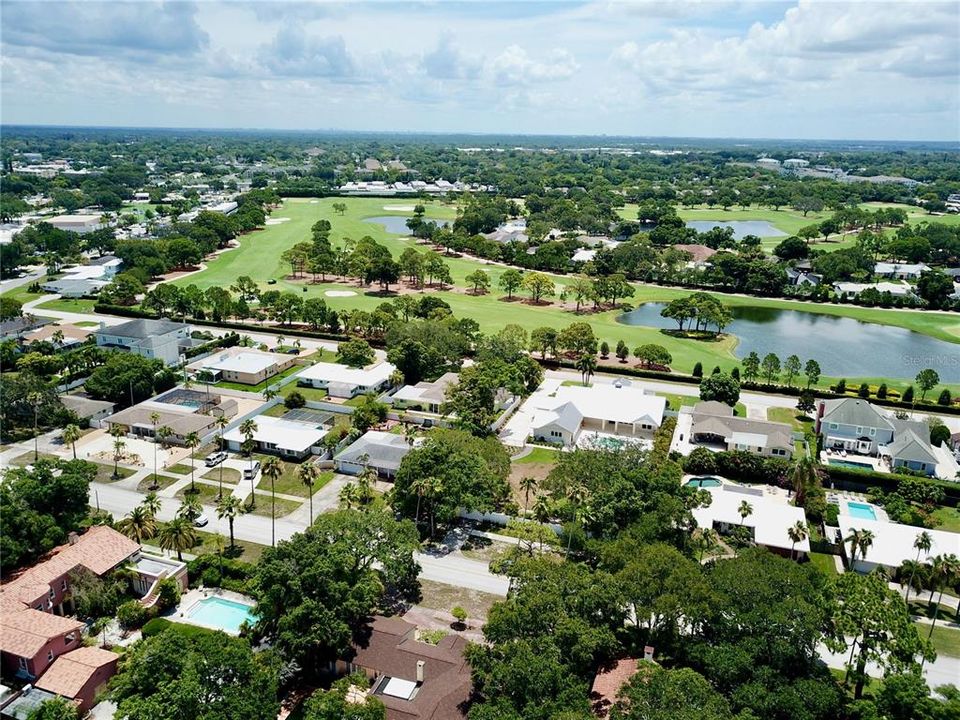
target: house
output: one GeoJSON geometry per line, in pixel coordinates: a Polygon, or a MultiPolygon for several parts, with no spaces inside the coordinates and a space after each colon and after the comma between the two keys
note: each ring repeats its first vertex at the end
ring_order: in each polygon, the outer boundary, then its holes
{"type": "Polygon", "coordinates": [[[392,479],[395,475],[403,458],[412,448],[403,436],[393,433],[377,431],[369,431],[335,456],[334,461],[335,467],[338,472],[351,475],[359,475],[368,467],[376,470],[379,476],[392,479]]]}
{"type": "Polygon", "coordinates": [[[571,258],[571,262],[588,262],[593,261],[597,253],[597,249],[587,249],[581,248],[576,251],[571,258]]]}
{"type": "Polygon", "coordinates": [[[819,401],[815,431],[823,438],[823,448],[840,450],[869,456],[886,457],[892,469],[902,467],[924,472],[929,475],[935,474],[938,460],[929,441],[929,427],[923,422],[900,419],[859,398],[843,398],[819,401]]]}
{"type": "Polygon", "coordinates": [[[81,712],[86,712],[94,705],[96,697],[106,689],[107,681],[115,674],[120,656],[113,652],[96,647],[80,647],[56,658],[49,668],[35,683],[36,687],[75,702],[81,712]]]}
{"type": "Polygon", "coordinates": [[[531,435],[536,440],[560,444],[570,447],[576,444],[579,437],[583,431],[628,437],[651,438],[656,429],[662,424],[666,403],[665,398],[645,393],[639,389],[607,383],[599,383],[591,387],[573,386],[560,386],[553,395],[539,400],[539,407],[534,408],[530,426],[531,435]]]}
{"type": "Polygon", "coordinates": [[[95,333],[97,346],[123,350],[135,353],[148,358],[156,358],[161,360],[167,365],[174,365],[180,361],[181,347],[188,347],[190,343],[190,325],[165,319],[136,319],[110,327],[102,323],[99,330],[95,333]]]}
{"type": "Polygon", "coordinates": [[[819,285],[822,279],[819,275],[794,268],[787,268],[786,272],[788,283],[794,286],[806,286],[815,287],[819,285]]]}
{"type": "Polygon", "coordinates": [[[463,637],[454,634],[446,635],[435,645],[420,641],[418,627],[399,617],[377,616],[344,658],[336,662],[333,669],[340,675],[362,672],[372,681],[370,693],[386,706],[386,720],[458,720],[466,718],[472,686],[470,669],[463,655],[468,643],[463,637]]]}
{"type": "Polygon", "coordinates": [[[884,262],[877,262],[874,267],[874,274],[879,277],[901,280],[917,280],[923,272],[927,272],[932,269],[924,263],[906,263],[884,262]]]}
{"type": "Polygon", "coordinates": [[[687,253],[692,257],[686,264],[687,268],[702,268],[709,265],[709,261],[717,251],[707,246],[700,244],[673,244],[672,249],[687,253]]]}
{"type": "Polygon", "coordinates": [[[4,341],[11,339],[20,340],[24,334],[28,332],[52,323],[51,319],[35,317],[30,313],[14,318],[0,322],[0,340],[4,341]]]}
{"type": "Polygon", "coordinates": [[[53,550],[45,559],[0,586],[0,661],[6,673],[29,679],[41,676],[58,656],[81,647],[83,623],[65,616],[73,607],[70,591],[70,576],[78,571],[84,570],[101,577],[120,566],[130,563],[137,574],[131,587],[139,596],[148,597],[161,577],[175,577],[185,590],[187,586],[186,565],[143,553],[139,544],[107,526],[93,526],[82,535],[71,534],[69,543],[53,550]]]}
{"type": "Polygon", "coordinates": [[[7,699],[0,700],[3,704],[0,710],[0,718],[7,720],[27,720],[43,705],[58,698],[56,694],[28,685],[22,691],[7,699]]]}
{"type": "Polygon", "coordinates": [[[295,364],[297,356],[266,352],[240,347],[233,347],[223,351],[214,353],[187,366],[188,370],[196,376],[202,376],[211,382],[226,381],[250,385],[256,385],[286,370],[295,364]]]}
{"type": "Polygon", "coordinates": [[[45,222],[58,229],[68,231],[84,234],[97,230],[105,226],[103,222],[101,214],[65,214],[46,219],[45,222]]]}
{"type": "Polygon", "coordinates": [[[238,413],[238,405],[235,399],[184,388],[175,388],[151,400],[145,401],[115,413],[104,419],[102,423],[111,428],[118,427],[122,433],[139,437],[153,438],[159,429],[168,428],[170,432],[165,441],[176,444],[184,444],[188,435],[196,432],[201,438],[215,429],[220,415],[231,419],[238,413]]]}
{"type": "Polygon", "coordinates": [[[23,334],[22,339],[23,344],[34,342],[49,342],[59,349],[67,348],[81,344],[94,332],[90,329],[66,323],[49,324],[23,334]],[[60,339],[55,341],[53,337],[59,333],[60,339]]]}
{"type": "Polygon", "coordinates": [[[702,487],[709,492],[712,500],[709,506],[696,508],[692,512],[699,528],[711,528],[722,534],[731,533],[736,527],[746,527],[751,533],[755,544],[766,547],[777,554],[798,559],[810,552],[809,539],[804,539],[794,544],[787,531],[798,522],[807,523],[803,508],[788,505],[783,498],[767,497],[762,489],[730,484],[724,484],[718,487],[702,487]],[[750,506],[750,512],[745,518],[741,514],[741,506],[745,502],[750,506]]]}
{"type": "Polygon", "coordinates": [[[393,407],[397,409],[407,409],[439,414],[449,388],[458,382],[459,378],[457,373],[450,372],[443,375],[434,381],[422,381],[414,385],[405,385],[398,389],[390,398],[393,407]]]}
{"type": "MultiPolygon", "coordinates": [[[[321,454],[325,451],[321,443],[330,427],[260,415],[255,418],[256,429],[252,437],[254,447],[257,451],[280,455],[281,457],[301,460],[312,454],[321,454]]],[[[246,439],[238,426],[227,431],[223,437],[229,449],[236,452],[243,450],[246,439]]]]}
{"type": "Polygon", "coordinates": [[[87,425],[92,428],[98,428],[102,426],[102,421],[114,413],[115,404],[107,401],[96,400],[82,395],[65,394],[60,396],[61,403],[87,425]]]}
{"type": "Polygon", "coordinates": [[[892,282],[865,283],[845,282],[838,282],[834,284],[834,290],[841,299],[855,297],[864,291],[869,289],[873,289],[882,294],[889,292],[891,296],[903,298],[915,298],[913,287],[905,282],[896,283],[892,282]]]}
{"type": "Polygon", "coordinates": [[[611,707],[617,702],[623,688],[637,672],[639,667],[639,661],[635,658],[623,658],[615,661],[609,666],[600,668],[595,676],[591,690],[591,702],[594,714],[602,718],[607,716],[611,707]]]}
{"type": "Polygon", "coordinates": [[[325,389],[331,397],[350,398],[369,393],[384,391],[390,384],[390,378],[396,370],[395,366],[388,362],[381,362],[365,368],[353,368],[346,365],[336,363],[318,362],[297,374],[298,385],[325,389]]]}
{"type": "Polygon", "coordinates": [[[368,172],[374,172],[382,170],[383,168],[382,164],[377,159],[373,158],[366,158],[362,164],[361,169],[368,172]]]}
{"type": "Polygon", "coordinates": [[[714,401],[696,403],[692,411],[692,421],[690,435],[691,442],[728,451],[739,450],[758,455],[788,459],[792,456],[794,448],[792,427],[786,424],[738,417],[733,415],[733,408],[726,404],[714,401]]]}
{"type": "Polygon", "coordinates": [[[925,531],[931,537],[931,547],[929,551],[920,551],[920,562],[929,562],[938,555],[952,554],[960,556],[960,534],[936,529],[926,529],[914,526],[855,517],[841,514],[838,519],[840,537],[838,541],[843,542],[844,552],[849,558],[850,552],[850,543],[846,541],[854,530],[869,530],[873,536],[872,543],[863,557],[858,550],[856,560],[853,564],[853,569],[859,572],[868,573],[880,568],[890,571],[897,570],[905,560],[917,560],[918,551],[914,544],[918,535],[925,531]]]}
{"type": "Polygon", "coordinates": [[[102,280],[96,280],[77,278],[73,278],[68,276],[64,278],[46,281],[40,286],[44,292],[57,294],[64,298],[74,298],[89,297],[97,295],[101,290],[110,283],[102,280]]]}

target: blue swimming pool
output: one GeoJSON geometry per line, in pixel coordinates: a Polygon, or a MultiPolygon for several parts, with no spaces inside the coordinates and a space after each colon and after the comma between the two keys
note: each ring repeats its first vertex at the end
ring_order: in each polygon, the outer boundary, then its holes
{"type": "Polygon", "coordinates": [[[873,471],[874,469],[873,465],[867,463],[863,463],[850,460],[836,459],[832,458],[828,460],[828,464],[833,466],[846,467],[854,469],[873,471]]]}
{"type": "Polygon", "coordinates": [[[708,476],[702,477],[692,477],[684,484],[689,487],[700,487],[704,488],[709,487],[718,487],[722,486],[722,481],[716,477],[708,476]]]}
{"type": "Polygon", "coordinates": [[[205,626],[218,628],[230,633],[237,634],[244,622],[252,625],[256,619],[253,606],[243,603],[219,597],[210,597],[201,600],[194,604],[187,613],[188,618],[205,626]]]}
{"type": "Polygon", "coordinates": [[[877,516],[875,510],[871,505],[864,503],[849,501],[845,504],[847,505],[848,515],[853,518],[871,520],[877,520],[877,516]]]}

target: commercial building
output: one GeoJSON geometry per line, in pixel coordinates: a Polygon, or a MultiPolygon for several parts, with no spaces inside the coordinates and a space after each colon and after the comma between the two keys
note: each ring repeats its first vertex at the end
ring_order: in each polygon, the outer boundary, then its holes
{"type": "Polygon", "coordinates": [[[336,363],[318,362],[297,374],[298,385],[325,389],[331,397],[350,398],[373,392],[380,392],[388,388],[392,374],[396,371],[396,367],[388,362],[381,362],[365,368],[353,368],[346,365],[336,363]]]}
{"type": "Polygon", "coordinates": [[[182,350],[190,346],[190,325],[165,319],[137,319],[109,327],[102,323],[100,328],[96,333],[97,346],[123,350],[138,354],[144,357],[161,359],[166,365],[173,365],[179,362],[182,350]]]}
{"type": "Polygon", "coordinates": [[[103,222],[101,214],[66,214],[53,217],[43,220],[57,229],[84,234],[97,230],[105,226],[103,222]]]}

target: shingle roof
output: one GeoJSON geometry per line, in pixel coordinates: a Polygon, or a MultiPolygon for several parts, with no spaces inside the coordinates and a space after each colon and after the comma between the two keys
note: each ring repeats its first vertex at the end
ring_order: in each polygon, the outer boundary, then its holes
{"type": "Polygon", "coordinates": [[[938,460],[931,450],[929,442],[925,442],[914,430],[908,430],[902,433],[897,433],[897,438],[886,448],[892,458],[901,460],[922,462],[936,466],[938,460]]]}
{"type": "Polygon", "coordinates": [[[793,450],[792,427],[781,423],[704,413],[699,411],[699,404],[694,410],[691,431],[692,435],[710,434],[753,446],[775,447],[793,450]]]}
{"type": "Polygon", "coordinates": [[[103,411],[112,411],[115,406],[114,403],[92,399],[76,395],[61,395],[60,398],[62,404],[68,409],[72,411],[82,418],[91,416],[103,411]]]}
{"type": "Polygon", "coordinates": [[[595,712],[602,716],[606,716],[611,706],[616,702],[623,687],[636,673],[638,669],[639,661],[635,658],[624,658],[616,661],[613,665],[599,670],[595,676],[591,692],[595,712]]]}
{"type": "Polygon", "coordinates": [[[37,687],[71,699],[77,697],[83,687],[100,668],[117,662],[120,656],[110,651],[95,647],[83,647],[65,654],[55,659],[48,669],[35,683],[37,687]]]}
{"type": "Polygon", "coordinates": [[[411,448],[402,435],[377,431],[369,431],[338,454],[335,459],[342,462],[357,462],[364,453],[368,456],[368,463],[374,467],[397,470],[402,460],[411,448]]]}
{"type": "Polygon", "coordinates": [[[98,331],[106,335],[143,339],[178,331],[186,327],[186,324],[165,319],[145,319],[139,318],[98,331]]]}
{"type": "Polygon", "coordinates": [[[24,609],[18,612],[4,613],[0,622],[0,650],[19,657],[31,658],[41,651],[46,643],[53,639],[71,632],[78,632],[85,625],[77,620],[34,609],[24,609]]]}
{"type": "Polygon", "coordinates": [[[894,430],[894,425],[890,419],[865,400],[856,398],[842,398],[824,401],[824,412],[821,421],[854,426],[884,428],[894,430]]]}

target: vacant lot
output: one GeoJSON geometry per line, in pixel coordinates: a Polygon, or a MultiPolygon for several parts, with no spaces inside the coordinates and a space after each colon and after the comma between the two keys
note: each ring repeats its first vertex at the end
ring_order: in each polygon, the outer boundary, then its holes
{"type": "Polygon", "coordinates": [[[470,624],[475,624],[485,621],[490,609],[494,603],[503,599],[496,595],[479,591],[460,588],[427,580],[421,580],[422,599],[418,604],[424,607],[440,610],[448,611],[458,604],[467,611],[470,624]]]}

